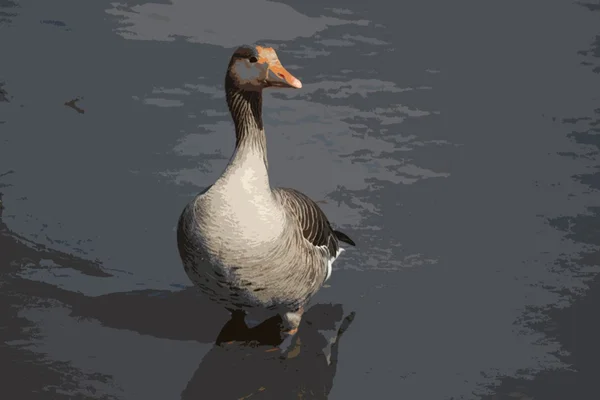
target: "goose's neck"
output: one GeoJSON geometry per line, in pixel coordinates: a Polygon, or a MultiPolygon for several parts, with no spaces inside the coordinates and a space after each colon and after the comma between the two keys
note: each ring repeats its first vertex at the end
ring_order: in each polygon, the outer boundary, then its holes
{"type": "Polygon", "coordinates": [[[227,103],[235,126],[236,136],[236,144],[235,155],[245,157],[251,154],[258,156],[263,159],[266,168],[267,164],[267,157],[266,138],[262,118],[262,93],[259,91],[245,91],[235,87],[230,82],[226,81],[226,91],[227,103]]]}
{"type": "Polygon", "coordinates": [[[258,91],[245,91],[235,87],[228,78],[226,84],[226,93],[227,103],[235,126],[236,138],[236,144],[235,151],[224,174],[225,181],[233,183],[241,181],[237,179],[228,179],[237,177],[242,179],[242,184],[247,187],[249,183],[254,190],[270,190],[267,155],[266,138],[262,120],[262,93],[258,91]]]}

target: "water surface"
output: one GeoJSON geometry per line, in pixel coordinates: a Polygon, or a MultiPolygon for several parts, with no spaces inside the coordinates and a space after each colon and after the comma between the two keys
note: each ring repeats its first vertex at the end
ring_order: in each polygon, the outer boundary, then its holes
{"type": "Polygon", "coordinates": [[[6,364],[5,392],[19,399],[102,398],[118,399],[235,398],[327,398],[474,399],[592,399],[599,352],[594,308],[599,306],[598,161],[600,122],[600,6],[566,1],[484,2],[318,2],[249,0],[131,2],[21,1],[0,1],[0,83],[0,187],[3,208],[0,239],[1,364],[6,364]],[[233,127],[224,102],[223,79],[230,53],[240,44],[256,42],[275,47],[284,65],[305,84],[300,91],[270,91],[264,102],[272,185],[298,188],[321,204],[331,221],[358,243],[336,263],[330,285],[319,293],[300,333],[304,347],[299,356],[286,362],[244,349],[223,350],[212,344],[229,315],[204,300],[188,281],[177,257],[174,228],[183,206],[222,173],[234,145],[233,127]],[[342,337],[332,344],[345,316],[357,315],[342,337]]]}

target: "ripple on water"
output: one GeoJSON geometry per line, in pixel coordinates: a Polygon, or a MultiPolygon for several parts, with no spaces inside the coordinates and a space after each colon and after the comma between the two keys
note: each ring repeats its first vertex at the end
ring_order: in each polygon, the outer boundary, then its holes
{"type": "MultiPolygon", "coordinates": [[[[384,223],[379,200],[387,188],[381,183],[408,185],[427,179],[450,177],[447,171],[437,171],[414,163],[409,154],[425,147],[449,146],[449,142],[442,140],[421,140],[416,135],[402,133],[401,124],[408,119],[435,118],[440,113],[421,109],[400,103],[401,99],[381,107],[369,106],[370,102],[383,93],[392,96],[423,89],[413,88],[400,88],[392,82],[373,79],[351,79],[347,81],[326,81],[308,84],[300,91],[278,92],[274,95],[267,95],[264,105],[266,129],[269,141],[269,155],[272,185],[300,188],[315,200],[333,199],[337,201],[321,204],[334,223],[343,221],[343,226],[352,228],[368,237],[373,235],[368,227],[384,223]],[[320,101],[313,98],[318,93],[325,93],[327,100],[320,101]],[[337,197],[340,192],[347,192],[348,196],[337,197]],[[358,96],[366,102],[355,101],[354,96],[358,96]],[[331,105],[332,99],[340,105],[331,105]]],[[[211,184],[226,166],[234,145],[233,126],[224,103],[214,105],[218,110],[202,113],[202,123],[196,127],[196,132],[187,132],[173,149],[176,154],[188,158],[193,165],[177,170],[164,171],[164,175],[169,177],[179,184],[186,183],[196,186],[198,190],[211,184]]],[[[419,253],[401,254],[401,245],[394,239],[389,237],[385,240],[374,238],[366,252],[352,263],[343,263],[347,268],[388,270],[436,263],[435,259],[419,253]]]]}
{"type": "Polygon", "coordinates": [[[243,43],[252,43],[260,40],[275,39],[282,41],[292,40],[299,37],[309,37],[329,26],[349,24],[366,24],[365,20],[350,20],[324,16],[308,17],[298,12],[288,5],[264,0],[214,0],[199,2],[192,0],[174,0],[169,4],[146,3],[129,7],[119,3],[105,11],[109,14],[118,17],[120,25],[116,32],[127,39],[143,40],[174,41],[177,36],[184,37],[190,42],[211,44],[227,47],[235,47],[243,43]],[[248,21],[261,21],[265,14],[271,16],[268,24],[248,23],[248,21]]]}
{"type": "MultiPolygon", "coordinates": [[[[351,10],[331,9],[331,16],[308,17],[287,5],[259,0],[244,2],[230,0],[201,4],[187,0],[181,0],[166,4],[117,5],[106,12],[119,18],[116,33],[128,39],[170,41],[182,36],[190,42],[232,47],[257,41],[277,49],[284,64],[306,83],[301,91],[269,92],[264,104],[272,183],[276,186],[295,186],[316,200],[332,199],[344,191],[348,194],[337,199],[337,203],[321,203],[332,221],[342,221],[357,234],[363,224],[373,226],[384,223],[381,200],[389,185],[410,185],[424,180],[450,177],[449,172],[430,167],[411,156],[425,148],[451,146],[449,142],[437,138],[428,140],[403,129],[403,124],[410,120],[438,117],[440,112],[413,105],[407,94],[420,93],[426,96],[432,86],[419,85],[403,86],[375,74],[371,62],[365,62],[370,70],[361,72],[360,64],[352,63],[353,69],[328,67],[323,63],[332,61],[331,54],[370,54],[393,50],[381,25],[374,25],[365,20],[353,19],[351,10]],[[248,24],[243,21],[257,19],[268,11],[273,24],[248,24]],[[323,72],[316,74],[310,72],[313,67],[323,72]],[[210,15],[201,11],[211,6],[210,15]],[[304,80],[303,73],[313,77],[304,80]],[[342,26],[353,26],[343,31],[342,26]]],[[[224,100],[222,84],[211,85],[208,80],[197,83],[188,81],[177,86],[153,88],[151,94],[137,97],[144,105],[185,109],[188,123],[183,128],[171,153],[179,158],[178,167],[164,170],[158,174],[178,184],[192,185],[196,190],[211,185],[225,167],[234,146],[233,128],[224,100]]],[[[417,254],[401,254],[400,245],[390,234],[383,242],[365,227],[364,235],[371,241],[370,251],[360,263],[365,268],[396,268],[400,265],[414,265],[417,254]]],[[[423,262],[430,262],[432,258],[423,256],[423,262]]]]}

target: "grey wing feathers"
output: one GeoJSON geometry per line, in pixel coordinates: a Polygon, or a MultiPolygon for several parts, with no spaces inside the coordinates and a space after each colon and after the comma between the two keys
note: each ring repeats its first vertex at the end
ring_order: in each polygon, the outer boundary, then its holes
{"type": "MultiPolygon", "coordinates": [[[[185,207],[180,216],[178,221],[177,230],[177,242],[179,251],[182,258],[187,258],[192,251],[191,250],[194,246],[189,236],[189,226],[186,226],[186,217],[190,211],[190,209],[194,207],[194,200],[185,207]]],[[[212,184],[203,190],[197,195],[195,199],[196,199],[206,193],[212,186],[212,184]]]]}
{"type": "Polygon", "coordinates": [[[341,232],[333,230],[325,214],[316,203],[307,196],[297,190],[286,188],[278,188],[277,191],[282,194],[285,199],[285,205],[297,218],[301,227],[304,238],[315,246],[326,247],[329,253],[330,257],[336,257],[339,249],[338,239],[352,245],[356,245],[348,236],[341,232]]]}

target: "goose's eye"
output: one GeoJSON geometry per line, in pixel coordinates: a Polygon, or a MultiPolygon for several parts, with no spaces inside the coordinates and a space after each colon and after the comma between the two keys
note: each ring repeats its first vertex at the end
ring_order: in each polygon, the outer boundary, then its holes
{"type": "Polygon", "coordinates": [[[256,63],[258,61],[256,57],[253,56],[249,58],[250,63],[256,63]]]}

